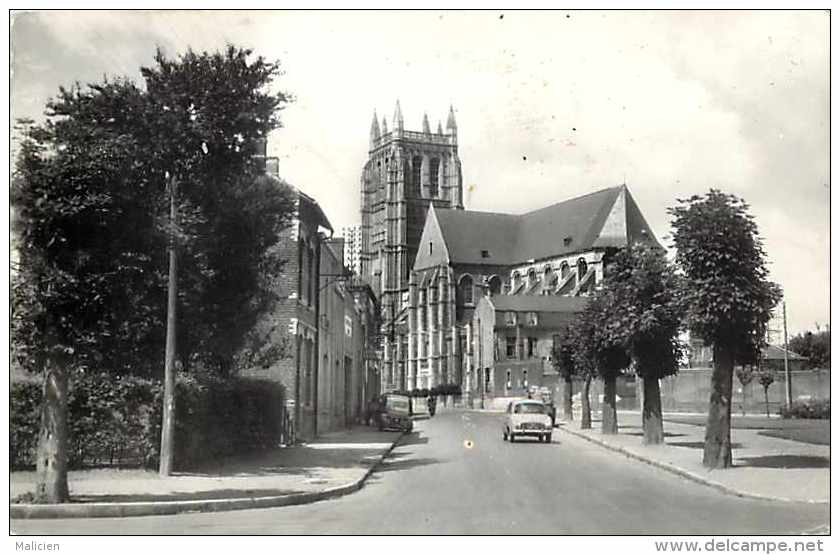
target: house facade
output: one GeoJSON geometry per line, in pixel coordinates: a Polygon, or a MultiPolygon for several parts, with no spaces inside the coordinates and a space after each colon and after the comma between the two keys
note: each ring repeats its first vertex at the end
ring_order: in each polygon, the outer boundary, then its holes
{"type": "MultiPolygon", "coordinates": [[[[378,336],[378,304],[370,289],[349,283],[349,272],[344,264],[344,240],[333,236],[332,225],[315,199],[290,186],[295,202],[294,216],[274,248],[284,262],[284,271],[273,285],[279,297],[273,312],[258,325],[278,354],[269,365],[250,368],[242,373],[250,376],[276,381],[284,385],[286,392],[285,426],[288,440],[309,440],[322,433],[346,427],[361,418],[371,379],[379,380],[378,359],[370,347],[378,336]]],[[[276,173],[277,165],[266,159],[266,173],[285,187],[276,173]]]]}
{"type": "Polygon", "coordinates": [[[316,423],[316,434],[333,431],[347,427],[360,418],[364,405],[365,342],[362,309],[347,284],[347,273],[344,263],[344,239],[324,239],[322,243],[320,262],[318,317],[319,338],[317,379],[316,383],[317,397],[315,401],[316,423]]]}
{"type": "Polygon", "coordinates": [[[585,307],[586,298],[581,296],[534,295],[514,294],[506,295],[484,296],[478,300],[468,331],[473,338],[465,355],[465,372],[462,389],[468,400],[504,397],[522,397],[535,388],[557,391],[560,377],[553,363],[552,354],[568,327],[585,307]]]}
{"type": "Polygon", "coordinates": [[[260,329],[280,352],[280,356],[270,366],[249,368],[244,374],[254,377],[276,381],[282,384],[286,391],[286,408],[289,437],[306,439],[314,436],[316,430],[315,413],[315,383],[318,364],[318,303],[322,232],[332,230],[330,222],[316,201],[292,187],[295,205],[294,217],[274,248],[285,262],[284,271],[273,285],[279,298],[272,313],[260,323],[260,329]]]}

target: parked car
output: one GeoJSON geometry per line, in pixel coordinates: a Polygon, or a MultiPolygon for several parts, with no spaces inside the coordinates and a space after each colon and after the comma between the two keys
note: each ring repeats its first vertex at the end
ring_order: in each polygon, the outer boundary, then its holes
{"type": "Polygon", "coordinates": [[[389,430],[394,430],[410,432],[413,430],[413,426],[411,404],[411,398],[405,395],[391,394],[384,395],[383,409],[378,416],[378,428],[380,431],[389,430]]]}
{"type": "Polygon", "coordinates": [[[503,438],[513,443],[517,437],[535,437],[539,440],[550,443],[552,435],[552,422],[546,406],[542,401],[528,399],[513,401],[508,405],[503,424],[503,438]]]}
{"type": "Polygon", "coordinates": [[[426,397],[411,397],[411,403],[412,418],[415,420],[431,418],[431,410],[426,397]]]}

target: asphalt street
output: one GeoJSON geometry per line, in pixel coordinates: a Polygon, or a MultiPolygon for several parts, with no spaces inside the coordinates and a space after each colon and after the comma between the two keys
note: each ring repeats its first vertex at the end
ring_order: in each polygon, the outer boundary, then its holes
{"type": "Polygon", "coordinates": [[[502,440],[501,415],[475,412],[449,411],[417,424],[413,434],[405,436],[360,492],[340,498],[307,505],[271,509],[119,519],[12,520],[12,532],[28,534],[363,534],[689,534],[693,535],[754,534],[793,534],[815,529],[829,521],[829,506],[752,500],[729,495],[627,458],[556,430],[551,445],[523,439],[511,444],[502,440]]]}

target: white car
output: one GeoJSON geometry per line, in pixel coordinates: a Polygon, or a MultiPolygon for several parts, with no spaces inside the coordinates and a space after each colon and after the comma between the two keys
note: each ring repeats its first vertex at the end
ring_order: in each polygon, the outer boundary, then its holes
{"type": "Polygon", "coordinates": [[[517,437],[531,436],[547,443],[551,443],[552,429],[552,424],[548,409],[543,402],[531,399],[514,401],[509,404],[506,413],[503,426],[503,438],[513,443],[517,437]]]}

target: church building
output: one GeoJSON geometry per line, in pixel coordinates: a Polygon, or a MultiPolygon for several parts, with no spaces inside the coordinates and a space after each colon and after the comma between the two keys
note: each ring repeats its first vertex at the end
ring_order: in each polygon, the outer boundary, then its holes
{"type": "MultiPolygon", "coordinates": [[[[626,185],[608,188],[518,215],[464,210],[454,111],[450,108],[445,133],[440,124],[433,134],[424,115],[422,132],[405,131],[398,102],[391,132],[374,117],[370,139],[370,155],[362,176],[361,276],[375,291],[382,306],[382,391],[427,388],[452,382],[466,387],[475,366],[474,312],[481,298],[489,295],[584,297],[603,280],[605,260],[613,250],[638,241],[657,243],[656,239],[626,185]]],[[[563,303],[573,312],[581,310],[582,303],[563,303]]]]}

